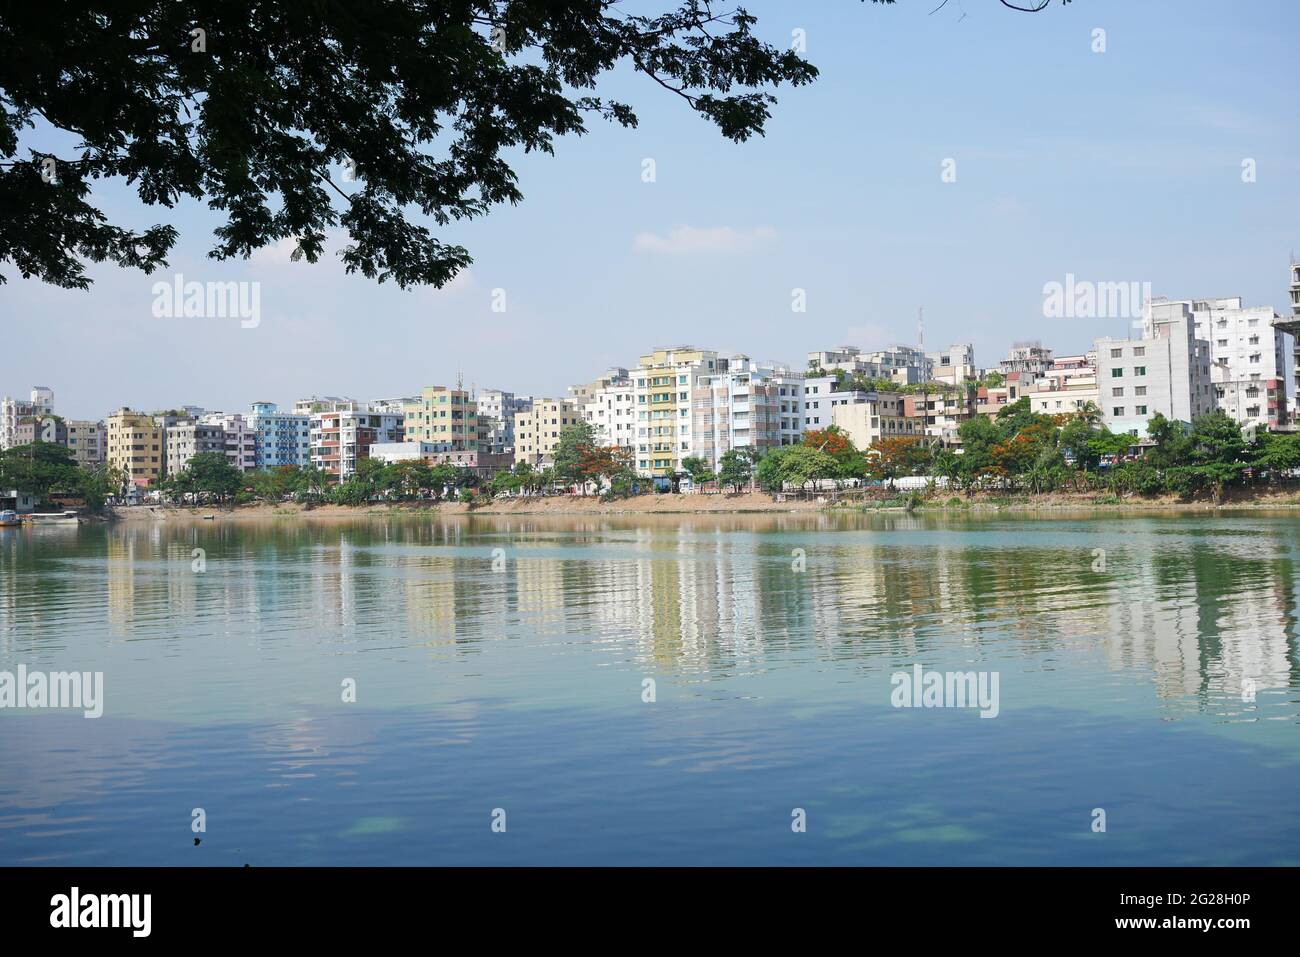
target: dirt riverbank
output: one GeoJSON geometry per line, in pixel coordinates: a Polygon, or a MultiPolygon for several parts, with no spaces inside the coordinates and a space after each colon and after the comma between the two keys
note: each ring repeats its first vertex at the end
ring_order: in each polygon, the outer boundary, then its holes
{"type": "MultiPolygon", "coordinates": [[[[134,522],[272,521],[298,519],[323,521],[408,515],[453,516],[482,515],[683,515],[760,513],[783,514],[849,510],[880,511],[882,504],[810,499],[775,500],[765,492],[730,495],[647,495],[604,503],[598,497],[560,496],[500,500],[473,508],[457,502],[357,506],[321,505],[309,508],[293,503],[191,508],[143,506],[116,509],[109,515],[112,520],[134,522]]],[[[1238,490],[1218,505],[1210,500],[1184,502],[1173,496],[1151,498],[1110,496],[1096,493],[1058,493],[1036,496],[981,493],[972,496],[941,494],[921,503],[921,512],[968,511],[1201,511],[1300,508],[1300,496],[1292,489],[1272,490],[1238,490]]],[[[901,511],[901,495],[889,503],[901,511]]]]}

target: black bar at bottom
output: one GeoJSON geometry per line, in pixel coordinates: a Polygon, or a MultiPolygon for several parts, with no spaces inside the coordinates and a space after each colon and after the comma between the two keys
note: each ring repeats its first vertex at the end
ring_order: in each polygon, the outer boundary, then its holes
{"type": "Polygon", "coordinates": [[[671,926],[676,937],[698,921],[760,942],[778,925],[827,919],[829,927],[854,923],[862,934],[909,927],[925,940],[1069,940],[1101,936],[1155,941],[1198,935],[1227,945],[1260,932],[1278,934],[1289,925],[1288,908],[1294,910],[1294,870],[1277,868],[1174,869],[1166,868],[562,869],[310,868],[0,868],[0,907],[6,941],[77,936],[77,941],[149,939],[170,943],[377,941],[429,930],[483,934],[483,943],[518,934],[539,943],[538,930],[563,924],[574,937],[623,926],[633,938],[657,937],[671,926]]]}

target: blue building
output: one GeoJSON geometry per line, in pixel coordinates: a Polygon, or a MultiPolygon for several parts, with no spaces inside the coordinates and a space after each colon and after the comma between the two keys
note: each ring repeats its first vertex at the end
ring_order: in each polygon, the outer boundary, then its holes
{"type": "Polygon", "coordinates": [[[290,465],[306,468],[310,464],[309,416],[305,415],[278,411],[277,404],[268,402],[254,402],[252,406],[248,421],[256,437],[255,460],[257,469],[267,469],[290,465]]]}

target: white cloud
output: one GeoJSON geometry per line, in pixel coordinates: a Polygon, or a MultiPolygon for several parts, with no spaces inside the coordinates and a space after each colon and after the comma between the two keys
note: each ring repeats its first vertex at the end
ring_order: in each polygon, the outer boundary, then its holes
{"type": "Polygon", "coordinates": [[[728,227],[699,228],[690,226],[678,226],[671,230],[667,236],[646,232],[638,233],[634,238],[634,247],[641,252],[677,254],[702,254],[733,253],[747,251],[769,242],[777,236],[776,230],[770,227],[762,226],[747,230],[728,227]]]}
{"type": "MultiPolygon", "coordinates": [[[[309,265],[305,257],[294,264],[291,256],[299,243],[296,237],[284,237],[273,244],[254,250],[248,260],[251,266],[264,268],[291,265],[309,265]]],[[[342,266],[336,254],[351,240],[348,234],[341,228],[326,229],[322,251],[317,263],[336,263],[342,272],[342,266]]]]}

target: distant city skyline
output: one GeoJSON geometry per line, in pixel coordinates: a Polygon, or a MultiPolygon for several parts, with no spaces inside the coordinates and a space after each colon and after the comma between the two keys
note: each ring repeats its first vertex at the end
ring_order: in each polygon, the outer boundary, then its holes
{"type": "Polygon", "coordinates": [[[196,203],[146,208],[118,181],[95,192],[110,214],[139,226],[171,221],[182,233],[167,268],[154,274],[92,265],[90,292],[62,290],[23,278],[6,262],[0,296],[0,395],[25,396],[34,384],[53,388],[59,415],[95,420],[122,406],[151,410],[191,404],[227,412],[324,393],[370,399],[455,383],[555,398],[612,366],[628,366],[653,347],[682,343],[802,366],[806,352],[848,344],[867,350],[917,342],[917,307],[924,307],[927,351],[970,341],[979,366],[994,367],[1014,342],[1037,340],[1061,354],[1085,352],[1097,337],[1131,335],[1128,319],[1044,319],[1043,286],[1073,276],[1097,282],[1149,283],[1154,296],[1175,299],[1233,297],[1286,314],[1289,259],[1300,250],[1300,147],[1289,71],[1300,8],[1278,0],[1233,5],[1197,0],[1177,6],[1101,0],[1022,15],[994,5],[928,12],[934,4],[852,5],[804,10],[769,1],[748,4],[764,40],[783,44],[799,28],[821,77],[808,88],[780,91],[765,138],[736,146],[646,78],[615,73],[608,92],[637,106],[642,126],[631,131],[590,119],[588,136],[560,140],[555,155],[516,158],[524,203],[434,233],[468,248],[477,261],[446,288],[407,291],[345,274],[333,255],[315,266],[289,262],[289,244],[258,251],[249,262],[218,263],[205,258],[218,217],[196,203]],[[157,318],[152,288],[179,275],[199,282],[260,282],[260,322],[252,329],[233,319],[157,318]],[[795,289],[806,294],[807,312],[790,309],[795,289]],[[1097,28],[1105,29],[1106,52],[1093,52],[1097,28]],[[653,160],[654,182],[643,182],[646,159],[653,160]]]}

